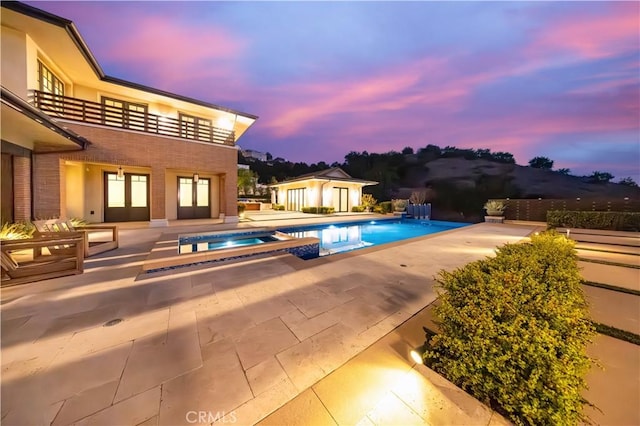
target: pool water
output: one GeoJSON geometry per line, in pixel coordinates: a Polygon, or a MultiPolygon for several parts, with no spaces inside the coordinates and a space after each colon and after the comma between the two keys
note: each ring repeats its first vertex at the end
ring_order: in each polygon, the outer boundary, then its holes
{"type": "Polygon", "coordinates": [[[251,237],[236,239],[231,239],[222,241],[217,237],[210,241],[204,240],[200,240],[196,242],[190,242],[182,241],[179,247],[179,253],[189,253],[231,248],[261,244],[272,241],[278,241],[277,238],[270,236],[262,236],[260,237],[251,237]]]}
{"type": "Polygon", "coordinates": [[[403,220],[385,220],[377,221],[327,225],[320,225],[279,229],[280,232],[296,237],[315,237],[320,239],[320,256],[324,256],[407,239],[458,228],[469,225],[464,223],[437,221],[403,220]]]}

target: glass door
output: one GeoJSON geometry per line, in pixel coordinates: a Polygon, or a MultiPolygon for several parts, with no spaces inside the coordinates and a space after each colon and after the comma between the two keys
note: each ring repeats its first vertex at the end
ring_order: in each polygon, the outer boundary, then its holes
{"type": "Polygon", "coordinates": [[[210,179],[206,178],[200,178],[196,181],[191,177],[178,177],[178,219],[211,218],[210,201],[210,179]]]}
{"type": "Polygon", "coordinates": [[[348,188],[344,187],[333,187],[333,206],[336,212],[348,212],[348,188]]]}
{"type": "Polygon", "coordinates": [[[105,172],[104,176],[105,186],[105,203],[104,222],[111,222],[140,221],[146,221],[150,220],[149,195],[149,175],[145,175],[126,173],[119,177],[117,173],[109,172],[105,172]]]}

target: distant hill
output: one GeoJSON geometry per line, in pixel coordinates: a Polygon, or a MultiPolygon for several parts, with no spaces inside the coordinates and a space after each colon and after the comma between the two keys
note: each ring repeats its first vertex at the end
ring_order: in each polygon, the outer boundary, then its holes
{"type": "Polygon", "coordinates": [[[463,158],[441,158],[432,161],[415,164],[407,170],[405,177],[400,181],[396,193],[397,197],[408,197],[412,192],[437,187],[443,182],[462,189],[475,189],[499,191],[504,189],[504,193],[496,193],[491,197],[534,198],[571,198],[575,197],[590,198],[621,198],[628,197],[634,199],[640,198],[640,188],[612,183],[590,183],[588,178],[561,174],[557,172],[512,164],[504,164],[481,159],[468,160],[463,158]]]}

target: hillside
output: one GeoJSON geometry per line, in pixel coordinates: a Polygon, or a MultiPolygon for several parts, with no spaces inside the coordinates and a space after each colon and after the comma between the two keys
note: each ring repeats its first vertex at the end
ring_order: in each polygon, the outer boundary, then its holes
{"type": "Polygon", "coordinates": [[[399,183],[396,193],[398,197],[408,196],[414,191],[421,191],[427,188],[433,189],[443,182],[461,189],[498,191],[505,193],[492,195],[493,197],[532,198],[571,198],[575,197],[588,198],[628,198],[636,199],[640,198],[640,188],[611,183],[589,183],[587,178],[565,175],[552,171],[511,164],[498,163],[481,159],[468,160],[463,158],[441,158],[429,162],[414,164],[408,168],[406,175],[399,183]]]}

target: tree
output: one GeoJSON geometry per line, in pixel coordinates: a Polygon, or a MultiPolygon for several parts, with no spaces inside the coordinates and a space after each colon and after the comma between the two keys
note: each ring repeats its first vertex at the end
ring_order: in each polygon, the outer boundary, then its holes
{"type": "Polygon", "coordinates": [[[436,145],[429,144],[424,148],[420,148],[418,151],[418,156],[420,160],[427,161],[431,161],[440,158],[442,154],[442,151],[440,147],[436,145]]]}
{"type": "Polygon", "coordinates": [[[548,158],[546,157],[535,157],[529,161],[529,166],[533,168],[545,169],[546,170],[551,170],[553,167],[554,162],[548,158]]]}
{"type": "Polygon", "coordinates": [[[255,194],[258,177],[257,173],[249,169],[238,169],[238,182],[237,180],[238,194],[241,195],[246,195],[250,193],[255,194]]]}
{"type": "Polygon", "coordinates": [[[267,161],[271,161],[273,158],[272,154],[269,152],[267,152],[266,155],[266,159],[267,161]]]}
{"type": "Polygon", "coordinates": [[[626,178],[621,178],[618,183],[619,184],[632,187],[638,187],[638,184],[630,177],[624,177],[626,178]]]}
{"type": "Polygon", "coordinates": [[[613,179],[614,177],[611,173],[605,172],[595,171],[588,177],[590,182],[595,183],[607,183],[613,179]]]}
{"type": "Polygon", "coordinates": [[[558,173],[564,175],[570,175],[571,172],[569,168],[562,168],[555,171],[558,173]]]}
{"type": "Polygon", "coordinates": [[[408,146],[402,150],[402,154],[405,155],[415,154],[414,153],[414,151],[412,147],[408,146]]]}

